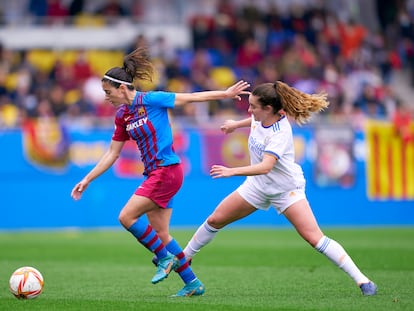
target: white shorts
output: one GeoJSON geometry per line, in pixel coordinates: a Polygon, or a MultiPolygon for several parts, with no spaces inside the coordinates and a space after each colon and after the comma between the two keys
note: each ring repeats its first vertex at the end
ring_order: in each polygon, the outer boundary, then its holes
{"type": "Polygon", "coordinates": [[[306,199],[305,188],[304,186],[298,187],[289,191],[275,194],[268,194],[265,189],[260,189],[254,186],[254,184],[247,179],[235,190],[240,194],[243,199],[256,208],[260,210],[268,210],[272,206],[277,212],[279,214],[283,213],[288,207],[297,202],[303,199],[306,199]]]}

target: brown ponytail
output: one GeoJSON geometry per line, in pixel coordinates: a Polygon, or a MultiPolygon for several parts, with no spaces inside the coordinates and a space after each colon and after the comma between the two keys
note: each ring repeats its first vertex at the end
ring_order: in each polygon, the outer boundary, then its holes
{"type": "Polygon", "coordinates": [[[128,75],[134,80],[145,80],[152,81],[154,70],[153,64],[152,64],[148,50],[144,47],[140,47],[124,57],[123,64],[123,68],[128,75]]]}
{"type": "Polygon", "coordinates": [[[307,94],[300,91],[294,88],[289,86],[283,82],[278,81],[275,83],[277,94],[279,95],[282,106],[287,115],[291,116],[299,125],[304,124],[309,121],[312,113],[316,113],[321,111],[327,108],[329,104],[327,100],[327,94],[323,92],[316,94],[307,94]]]}
{"type": "Polygon", "coordinates": [[[129,89],[134,89],[134,85],[137,80],[145,80],[152,81],[154,70],[153,64],[151,62],[149,54],[146,48],[139,48],[124,57],[123,62],[123,67],[116,67],[112,68],[106,72],[102,80],[113,85],[113,86],[117,88],[122,84],[120,83],[125,83],[129,89]]]}

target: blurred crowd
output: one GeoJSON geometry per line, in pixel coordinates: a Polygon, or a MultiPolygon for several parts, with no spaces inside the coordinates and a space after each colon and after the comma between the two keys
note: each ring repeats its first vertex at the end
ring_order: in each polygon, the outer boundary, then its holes
{"type": "MultiPolygon", "coordinates": [[[[406,83],[414,87],[414,1],[376,1],[378,26],[376,30],[368,28],[351,14],[344,16],[316,1],[293,2],[282,12],[275,1],[269,1],[265,7],[256,5],[256,1],[238,1],[225,0],[216,2],[211,12],[193,12],[185,21],[192,34],[192,46],[186,49],[170,46],[166,37],[149,38],[142,32],[127,46],[119,47],[115,54],[118,66],[122,66],[122,56],[141,46],[148,47],[157,69],[157,74],[152,83],[147,83],[140,86],[143,90],[160,89],[177,92],[185,92],[221,88],[225,88],[238,79],[245,79],[253,85],[260,83],[281,80],[307,93],[327,92],[331,107],[320,116],[333,122],[348,122],[357,128],[361,127],[366,118],[402,121],[400,117],[405,116],[410,120],[413,104],[397,94],[392,87],[393,73],[403,69],[411,72],[411,80],[406,83]]],[[[112,124],[113,108],[104,103],[104,95],[99,86],[102,73],[93,66],[90,53],[86,50],[73,51],[72,61],[62,62],[59,58],[46,70],[32,61],[29,50],[11,50],[0,44],[0,127],[18,127],[28,117],[56,117],[73,125],[94,120],[100,124],[112,124]]],[[[84,16],[85,1],[38,0],[28,2],[25,11],[36,24],[40,20],[46,23],[68,23],[68,17],[84,16]]],[[[222,101],[187,106],[173,112],[176,117],[186,117],[188,121],[197,124],[206,124],[215,118],[247,114],[247,103],[246,99],[238,103],[222,101]]],[[[141,1],[133,1],[134,7],[127,7],[120,1],[110,0],[97,2],[102,5],[93,12],[93,17],[99,17],[107,27],[120,18],[129,18],[139,22],[145,14],[141,1]]],[[[3,12],[2,23],[13,22],[9,12],[3,12]]]]}

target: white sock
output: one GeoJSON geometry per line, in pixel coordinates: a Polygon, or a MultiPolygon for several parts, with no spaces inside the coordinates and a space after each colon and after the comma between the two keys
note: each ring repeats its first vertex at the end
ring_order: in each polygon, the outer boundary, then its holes
{"type": "Polygon", "coordinates": [[[210,242],[215,236],[219,229],[214,228],[212,227],[205,221],[197,230],[191,239],[186,246],[183,251],[186,257],[186,258],[190,258],[194,257],[195,254],[199,252],[201,248],[210,242]]]}
{"type": "Polygon", "coordinates": [[[333,240],[325,236],[323,236],[320,240],[315,247],[316,250],[323,254],[327,257],[335,264],[349,275],[358,285],[369,282],[369,280],[358,268],[353,261],[340,244],[333,240]]]}

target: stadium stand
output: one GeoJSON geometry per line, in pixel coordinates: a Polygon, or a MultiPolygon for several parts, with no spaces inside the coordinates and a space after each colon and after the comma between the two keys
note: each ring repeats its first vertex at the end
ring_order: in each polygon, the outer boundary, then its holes
{"type": "MultiPolygon", "coordinates": [[[[324,115],[327,120],[353,120],[356,127],[361,125],[355,120],[371,117],[392,120],[398,103],[402,102],[411,115],[413,107],[412,99],[414,79],[414,16],[413,1],[401,1],[391,4],[385,1],[296,1],[289,4],[283,1],[193,1],[189,3],[182,1],[107,1],[103,3],[90,0],[82,1],[39,1],[2,1],[0,40],[0,122],[2,127],[17,127],[26,116],[38,116],[38,105],[49,105],[56,117],[76,118],[82,115],[107,117],[111,111],[103,109],[102,96],[92,94],[98,91],[97,82],[106,69],[121,64],[123,55],[141,44],[147,44],[158,67],[158,76],[154,78],[155,83],[143,85],[144,89],[200,90],[227,86],[236,79],[245,79],[254,84],[281,79],[306,92],[327,91],[332,105],[324,115]],[[52,90],[61,90],[63,105],[51,98],[52,90]],[[80,54],[86,64],[78,65],[80,54]],[[153,20],[163,20],[165,27],[153,20]],[[342,5],[343,10],[334,10],[342,5]],[[371,100],[366,98],[368,90],[371,100]]],[[[222,112],[229,113],[229,105],[225,103],[209,103],[203,112],[183,109],[176,111],[178,115],[195,118],[194,113],[204,113],[196,120],[211,120],[222,112]]],[[[230,108],[234,114],[246,114],[244,102],[230,108]]]]}

